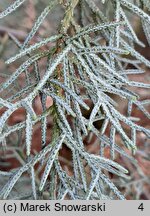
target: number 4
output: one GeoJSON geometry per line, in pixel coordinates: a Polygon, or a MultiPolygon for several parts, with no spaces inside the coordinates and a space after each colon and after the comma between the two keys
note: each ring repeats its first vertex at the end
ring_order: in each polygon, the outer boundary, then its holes
{"type": "Polygon", "coordinates": [[[144,209],[143,203],[141,203],[138,208],[139,210],[143,211],[144,209]]]}

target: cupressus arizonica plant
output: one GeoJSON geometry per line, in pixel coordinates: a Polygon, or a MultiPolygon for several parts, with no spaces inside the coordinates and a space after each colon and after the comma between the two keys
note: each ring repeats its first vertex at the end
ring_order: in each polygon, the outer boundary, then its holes
{"type": "MultiPolygon", "coordinates": [[[[124,156],[133,163],[137,161],[124,150],[123,145],[132,152],[133,156],[136,152],[136,136],[139,131],[150,137],[150,131],[137,123],[131,114],[133,105],[137,106],[149,119],[150,115],[146,109],[150,101],[148,100],[141,101],[138,95],[130,87],[149,88],[149,83],[136,82],[129,79],[129,74],[140,74],[144,73],[142,65],[150,67],[150,62],[135,49],[137,45],[142,47],[146,46],[138,38],[132,25],[130,18],[130,14],[138,17],[148,42],[150,44],[150,1],[144,0],[49,0],[49,4],[42,12],[35,22],[34,25],[23,43],[12,35],[8,35],[16,43],[19,49],[18,53],[6,61],[6,64],[10,64],[26,56],[27,60],[22,63],[15,72],[0,85],[0,89],[1,95],[16,84],[19,77],[24,72],[26,81],[24,88],[9,97],[5,97],[1,96],[0,101],[1,108],[7,108],[0,118],[0,139],[2,148],[8,148],[7,138],[14,133],[25,131],[25,141],[23,149],[13,145],[14,151],[18,152],[21,158],[21,152],[25,147],[26,155],[21,166],[16,169],[8,171],[0,171],[0,176],[5,179],[4,183],[1,188],[0,195],[1,199],[10,199],[15,192],[15,186],[27,176],[30,178],[32,190],[22,193],[16,192],[16,199],[43,199],[45,194],[48,199],[125,199],[124,195],[119,191],[115,185],[109,178],[108,172],[123,178],[129,178],[127,170],[115,161],[115,157],[116,153],[124,156]],[[56,35],[51,35],[30,46],[30,41],[34,37],[47,15],[58,5],[63,8],[64,14],[56,35]],[[63,169],[59,160],[59,151],[65,145],[72,151],[72,175],[70,175],[63,169]],[[41,125],[42,138],[41,143],[41,151],[31,155],[33,128],[39,121],[41,125]],[[99,151],[96,155],[88,152],[85,146],[84,139],[90,134],[95,134],[99,142],[99,151]],[[24,107],[26,111],[26,120],[11,126],[7,125],[7,121],[13,112],[21,107],[24,107]],[[114,95],[120,96],[121,100],[126,100],[128,104],[127,115],[122,114],[119,110],[114,95]],[[46,144],[47,128],[47,120],[48,116],[53,116],[53,131],[50,144],[46,144]],[[39,95],[42,105],[42,115],[37,115],[33,108],[34,99],[39,95]],[[45,73],[41,75],[38,65],[38,63],[42,58],[46,58],[45,73]],[[38,163],[43,170],[38,182],[36,178],[37,172],[35,167],[38,163]],[[47,109],[46,105],[46,100],[49,95],[53,100],[53,105],[47,109]],[[104,149],[110,147],[110,157],[109,159],[104,156],[104,149]],[[115,141],[116,134],[120,135],[122,142],[120,146],[115,141]],[[90,177],[87,178],[87,174],[85,170],[85,165],[89,167],[90,173],[90,177]],[[130,135],[125,131],[124,124],[130,128],[130,135]],[[90,110],[90,114],[88,117],[84,115],[84,110],[90,110]],[[39,49],[47,44],[51,45],[49,49],[39,49]],[[99,130],[95,125],[97,121],[101,122],[101,126],[99,130]],[[94,105],[90,109],[88,101],[94,105]],[[109,126],[109,133],[104,133],[109,126]],[[32,72],[28,69],[33,66],[32,72]]],[[[3,19],[22,5],[29,0],[16,0],[0,13],[0,19],[3,19]]]]}

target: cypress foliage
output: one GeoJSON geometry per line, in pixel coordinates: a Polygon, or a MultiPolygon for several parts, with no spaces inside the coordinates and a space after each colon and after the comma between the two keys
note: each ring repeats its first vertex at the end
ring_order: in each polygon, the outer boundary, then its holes
{"type": "MultiPolygon", "coordinates": [[[[46,193],[48,199],[92,199],[125,199],[125,198],[110,179],[107,173],[111,173],[122,178],[128,178],[128,171],[114,160],[117,152],[128,160],[135,164],[134,156],[132,157],[124,151],[123,145],[134,154],[137,150],[136,141],[137,131],[143,132],[148,137],[150,137],[150,131],[136,123],[131,115],[134,104],[150,119],[150,115],[146,109],[146,105],[150,103],[149,100],[141,101],[138,95],[130,87],[144,88],[149,89],[150,84],[130,80],[128,74],[140,74],[144,73],[142,65],[150,67],[150,61],[140,54],[136,49],[136,45],[143,47],[145,46],[139,39],[130,21],[129,14],[134,14],[139,17],[146,37],[150,45],[150,15],[149,17],[150,6],[149,1],[143,0],[137,0],[133,2],[132,0],[101,0],[97,5],[95,0],[68,0],[64,1],[50,0],[47,6],[38,17],[23,44],[20,43],[14,36],[10,36],[13,41],[18,44],[18,53],[7,60],[5,64],[10,64],[26,56],[28,59],[21,64],[17,70],[6,79],[0,86],[0,92],[6,91],[14,85],[21,74],[25,72],[26,86],[15,94],[12,92],[11,97],[0,97],[0,107],[7,107],[7,110],[0,116],[0,140],[3,146],[4,142],[7,149],[7,138],[14,133],[25,131],[25,137],[24,144],[26,151],[26,158],[22,158],[23,163],[19,168],[6,172],[0,171],[1,177],[7,180],[1,189],[0,196],[3,199],[11,199],[11,194],[15,194],[16,198],[23,199],[42,199],[46,193]],[[58,5],[64,8],[64,16],[61,22],[56,35],[51,35],[32,45],[29,44],[31,40],[37,32],[45,18],[58,5]],[[67,172],[63,169],[59,160],[59,153],[64,144],[72,151],[72,165],[73,175],[69,176],[67,172]],[[41,151],[31,154],[32,144],[33,127],[40,122],[42,126],[41,131],[42,135],[41,146],[41,151]],[[100,151],[97,155],[87,152],[84,139],[91,134],[95,134],[99,142],[100,151]],[[26,111],[26,120],[13,126],[8,126],[7,121],[11,114],[21,107],[24,107],[26,111]],[[27,172],[28,176],[32,188],[32,192],[19,193],[19,187],[15,193],[15,185],[24,179],[27,172]],[[117,102],[112,95],[116,95],[128,102],[128,110],[126,116],[118,111],[117,102]],[[52,141],[46,145],[47,123],[47,118],[52,115],[54,123],[52,141]],[[40,98],[43,110],[41,115],[37,115],[34,110],[33,106],[36,96],[40,96],[40,98]],[[40,77],[38,62],[43,58],[47,58],[47,63],[44,75],[40,77]],[[39,162],[43,171],[39,181],[36,180],[38,173],[35,167],[39,162]],[[53,104],[50,108],[46,108],[46,98],[50,96],[53,100],[53,104]],[[122,147],[115,143],[116,134],[119,134],[122,140],[122,147]],[[106,146],[110,148],[110,158],[105,158],[104,151],[106,146]],[[44,51],[40,51],[40,48],[50,43],[52,45],[44,51]],[[101,120],[103,122],[100,129],[96,128],[95,123],[101,120]],[[123,123],[130,128],[131,137],[124,128],[123,123]],[[87,103],[87,99],[92,102],[93,106],[92,111],[87,103]],[[85,163],[89,168],[91,174],[86,174],[85,163]],[[84,113],[87,109],[90,113],[89,117],[85,117],[84,113]],[[110,124],[110,134],[105,133],[110,124]],[[29,71],[30,66],[34,66],[32,72],[29,71]],[[84,89],[83,94],[80,88],[84,89]]],[[[0,14],[1,19],[23,6],[24,0],[16,0],[0,14]]],[[[14,152],[22,154],[23,149],[16,150],[16,146],[14,146],[14,152]]]]}

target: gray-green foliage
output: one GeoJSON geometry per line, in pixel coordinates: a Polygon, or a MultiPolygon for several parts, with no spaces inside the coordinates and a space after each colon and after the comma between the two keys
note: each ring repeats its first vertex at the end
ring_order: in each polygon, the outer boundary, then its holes
{"type": "MultiPolygon", "coordinates": [[[[132,81],[128,78],[128,74],[140,74],[144,73],[142,66],[144,64],[150,68],[150,62],[135,50],[135,45],[144,46],[137,36],[129,18],[129,14],[134,14],[140,18],[146,38],[150,45],[150,17],[147,11],[150,11],[150,6],[149,1],[143,0],[132,1],[126,0],[112,0],[102,1],[86,0],[66,0],[66,4],[62,1],[52,0],[38,18],[23,44],[22,44],[13,36],[9,35],[19,47],[18,53],[6,61],[7,65],[25,56],[29,58],[20,65],[20,66],[0,87],[0,92],[7,91],[10,87],[15,85],[19,76],[25,72],[26,86],[22,89],[8,97],[0,98],[0,106],[8,109],[0,116],[0,140],[3,147],[9,148],[9,144],[6,139],[14,133],[25,132],[25,141],[26,158],[21,158],[22,166],[9,172],[0,171],[1,178],[7,178],[6,184],[1,188],[0,195],[2,199],[11,198],[16,184],[25,178],[25,173],[29,174],[32,191],[29,195],[16,193],[16,198],[42,199],[41,194],[46,194],[48,199],[91,199],[126,199],[109,178],[106,171],[117,175],[121,178],[128,178],[126,169],[114,161],[116,152],[123,156],[128,160],[135,164],[135,160],[122,149],[115,141],[116,134],[120,134],[123,145],[134,153],[136,152],[136,135],[138,131],[145,133],[147,137],[150,137],[150,130],[138,125],[131,116],[133,105],[135,105],[150,119],[150,115],[146,109],[149,100],[141,101],[138,95],[129,89],[129,87],[150,88],[150,84],[143,83],[132,81]],[[37,32],[40,26],[50,11],[57,5],[61,5],[65,10],[64,18],[61,23],[58,29],[58,34],[43,39],[39,42],[29,46],[31,40],[37,32]],[[59,151],[65,144],[72,152],[72,165],[73,175],[70,176],[66,171],[62,169],[59,159],[59,151]],[[38,122],[41,122],[42,131],[41,152],[31,153],[33,129],[38,122]],[[83,141],[86,136],[92,134],[96,135],[100,148],[100,152],[95,155],[87,152],[83,141]],[[10,115],[20,107],[24,107],[26,111],[26,120],[13,126],[8,126],[7,121],[10,115]],[[116,95],[128,102],[128,106],[127,117],[118,111],[117,103],[112,95],[116,95]],[[47,120],[48,116],[52,116],[54,121],[52,141],[46,146],[47,120]],[[32,107],[36,96],[40,96],[43,112],[41,115],[37,115],[32,107]],[[43,58],[47,58],[47,63],[44,76],[40,76],[38,61],[43,58]],[[84,111],[91,109],[86,102],[88,98],[93,104],[93,108],[90,112],[89,118],[84,117],[84,111]],[[40,169],[44,168],[40,181],[37,176],[38,174],[34,166],[40,162],[40,169]],[[53,99],[53,104],[50,108],[46,108],[46,99],[48,95],[53,99]],[[110,148],[110,159],[105,158],[104,154],[104,150],[106,146],[110,148]],[[40,51],[39,48],[52,42],[50,47],[44,51],[40,51]],[[100,120],[103,122],[99,131],[94,123],[100,120]],[[131,132],[131,137],[125,130],[122,123],[128,126],[131,132]],[[86,174],[85,163],[89,168],[91,174],[86,174]],[[110,135],[104,133],[110,124],[110,135]],[[33,65],[32,74],[28,69],[33,65]],[[74,9],[80,18],[75,17],[74,9]],[[127,68],[129,64],[133,65],[132,69],[127,68]],[[80,91],[84,88],[84,94],[80,91]],[[70,120],[66,117],[70,115],[70,120]],[[31,80],[31,73],[33,77],[31,80]]],[[[0,13],[0,19],[10,14],[25,2],[25,0],[17,0],[5,10],[0,13]]],[[[23,148],[13,147],[14,156],[18,155],[22,155],[23,148]]]]}

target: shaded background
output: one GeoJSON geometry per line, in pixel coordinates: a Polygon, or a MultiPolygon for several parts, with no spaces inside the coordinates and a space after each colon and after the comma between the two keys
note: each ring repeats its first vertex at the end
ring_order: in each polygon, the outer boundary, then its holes
{"type": "MultiPolygon", "coordinates": [[[[50,0],[28,0],[19,10],[0,21],[0,84],[19,66],[21,62],[16,62],[10,65],[5,65],[5,60],[17,52],[18,48],[10,38],[8,32],[15,36],[21,42],[23,42],[30,31],[37,17],[50,0]]],[[[126,158],[119,156],[115,160],[128,169],[132,178],[127,181],[112,175],[110,177],[120,190],[125,194],[127,199],[150,199],[150,142],[143,133],[139,132],[137,138],[137,143],[138,149],[135,157],[138,162],[138,166],[133,165],[126,158]]],[[[38,32],[32,40],[31,44],[39,41],[41,37],[46,37],[57,32],[57,28],[61,19],[63,16],[63,8],[58,7],[49,14],[41,26],[38,32]]],[[[19,139],[12,135],[9,139],[8,145],[9,151],[7,151],[7,156],[1,149],[0,154],[0,169],[6,171],[20,166],[21,162],[15,158],[14,152],[11,151],[11,147],[16,142],[23,142],[24,138],[24,134],[21,134],[19,139]]],[[[141,48],[137,47],[137,50],[148,59],[150,60],[150,48],[147,43],[143,33],[142,28],[136,17],[132,21],[135,26],[138,37],[146,44],[146,48],[141,48]]],[[[60,158],[64,168],[71,176],[71,169],[72,165],[71,158],[71,154],[66,147],[61,151],[60,158]]],[[[34,129],[32,144],[32,149],[33,153],[41,149],[41,135],[40,126],[38,123],[34,129]]],[[[150,128],[150,120],[140,111],[135,106],[132,112],[132,116],[138,117],[140,119],[138,123],[146,128],[150,128]]],[[[22,109],[18,109],[9,119],[9,125],[12,125],[21,122],[25,119],[25,111],[22,109]]],[[[85,140],[86,150],[92,153],[97,153],[98,149],[97,139],[93,136],[89,137],[85,140]]],[[[150,83],[150,71],[143,64],[143,68],[147,71],[143,74],[137,75],[132,75],[130,79],[141,82],[150,83]]],[[[24,81],[24,75],[21,75],[17,84],[1,95],[2,98],[11,95],[11,91],[17,92],[21,88],[24,81]]],[[[150,89],[134,88],[135,92],[139,93],[141,100],[150,99],[150,89]]],[[[47,143],[49,143],[51,136],[51,130],[53,125],[51,117],[49,118],[48,123],[47,143]]],[[[6,8],[12,1],[10,0],[0,0],[0,10],[6,8]]],[[[34,105],[37,114],[41,112],[41,105],[38,98],[37,98],[34,105]]],[[[118,101],[120,110],[126,114],[126,102],[118,101]]],[[[43,74],[46,62],[43,59],[39,65],[43,74]]],[[[106,147],[104,156],[109,157],[109,151],[106,147]]],[[[49,107],[51,105],[52,101],[47,101],[49,107]]],[[[120,142],[119,137],[116,137],[116,142],[120,142]]],[[[4,110],[0,109],[0,114],[2,114],[4,110]]],[[[28,184],[26,179],[23,185],[28,184]]],[[[150,107],[146,107],[148,111],[150,111],[150,107]]],[[[0,179],[0,184],[3,180],[5,179],[0,179]]],[[[86,172],[89,172],[88,168],[86,172]]],[[[21,184],[20,189],[21,191],[21,184]]]]}

